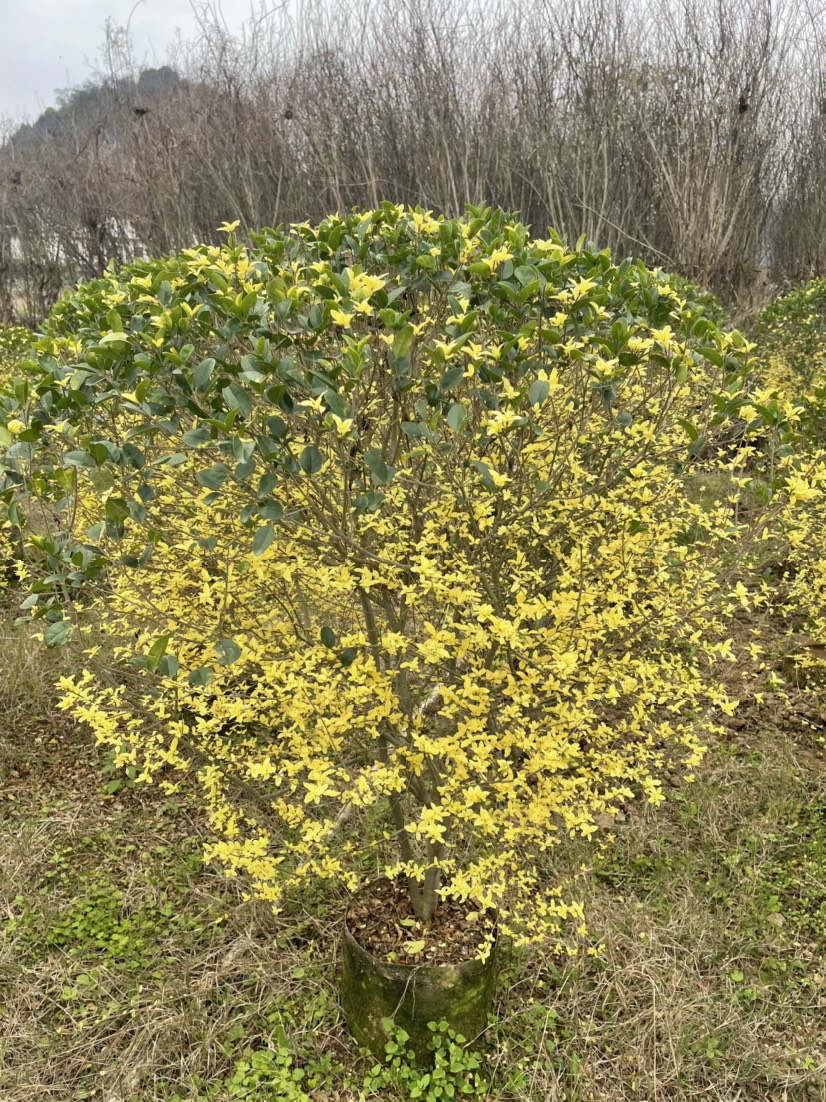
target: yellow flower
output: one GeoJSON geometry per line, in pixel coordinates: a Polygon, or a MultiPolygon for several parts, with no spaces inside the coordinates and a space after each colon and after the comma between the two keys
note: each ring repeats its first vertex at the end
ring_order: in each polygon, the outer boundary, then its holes
{"type": "Polygon", "coordinates": [[[353,418],[343,419],[332,413],[332,420],[338,437],[345,437],[350,431],[354,423],[353,418]]]}
{"type": "Polygon", "coordinates": [[[349,292],[354,298],[356,294],[363,295],[368,298],[386,285],[386,278],[379,276],[372,276],[366,273],[360,273],[354,274],[350,273],[349,280],[349,292]]]}
{"type": "Polygon", "coordinates": [[[576,301],[588,294],[588,292],[596,287],[596,281],[585,278],[572,283],[571,288],[571,300],[576,301]]]}
{"type": "Polygon", "coordinates": [[[487,257],[483,258],[490,271],[492,271],[502,263],[507,260],[512,259],[513,255],[507,247],[502,246],[493,250],[487,257]]]}

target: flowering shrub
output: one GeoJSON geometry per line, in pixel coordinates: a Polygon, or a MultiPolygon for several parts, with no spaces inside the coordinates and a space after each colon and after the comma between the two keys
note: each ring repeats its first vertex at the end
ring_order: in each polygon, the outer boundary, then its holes
{"type": "MultiPolygon", "coordinates": [[[[826,279],[815,279],[767,306],[758,317],[755,335],[757,346],[756,364],[762,389],[742,414],[754,418],[751,426],[761,438],[763,457],[755,466],[770,486],[774,470],[784,472],[788,493],[777,527],[777,535],[782,537],[781,554],[787,566],[783,580],[775,580],[771,596],[774,609],[786,617],[790,632],[804,631],[816,641],[826,640],[826,561],[823,556],[822,535],[826,521],[826,322],[826,279]]],[[[804,648],[795,655],[801,667],[823,667],[817,653],[804,648]]]]}
{"type": "Polygon", "coordinates": [[[804,395],[826,383],[826,279],[816,279],[795,289],[788,294],[765,307],[758,316],[755,332],[763,378],[768,385],[782,390],[789,395],[804,395]]]}
{"type": "Polygon", "coordinates": [[[453,221],[385,204],[379,210],[260,234],[249,251],[229,241],[108,273],[57,305],[20,388],[2,490],[8,503],[26,486],[63,518],[61,529],[36,539],[52,574],[35,582],[27,607],[47,621],[46,641],[58,642],[72,631],[65,593],[76,593],[77,624],[98,623],[116,638],[117,679],[100,677],[91,640],[88,671],[62,683],[65,706],[148,780],[174,788],[178,769],[196,772],[217,839],[208,852],[274,904],[308,877],[333,878],[353,888],[375,869],[376,834],[361,824],[388,812],[379,852],[387,875],[406,877],[418,917],[431,918],[440,893],[499,908],[502,927],[526,940],[556,931],[580,910],[543,879],[537,856],[563,837],[595,833],[595,818],[637,795],[658,802],[663,770],[696,766],[716,708],[730,708],[712,669],[728,652],[727,625],[732,606],[720,561],[734,558],[738,533],[727,501],[700,507],[688,495],[685,473],[741,397],[738,377],[748,347],[738,333],[724,334],[657,272],[550,238],[530,241],[524,227],[501,213],[479,210],[453,221]]]}

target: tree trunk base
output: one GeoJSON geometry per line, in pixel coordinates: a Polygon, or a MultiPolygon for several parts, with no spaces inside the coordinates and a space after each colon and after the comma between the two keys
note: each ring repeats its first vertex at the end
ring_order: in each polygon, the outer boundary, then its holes
{"type": "Polygon", "coordinates": [[[407,1045],[415,1054],[418,1066],[433,1062],[428,1043],[432,1036],[427,1022],[446,1020],[452,1029],[469,1041],[475,1040],[487,1026],[487,1017],[494,993],[496,974],[497,941],[486,960],[471,959],[457,964],[433,965],[402,965],[383,961],[369,952],[356,941],[345,920],[340,981],[341,1000],[348,1027],[360,1046],[368,1048],[379,1060],[385,1058],[385,1046],[390,1038],[381,1021],[388,1018],[410,1035],[407,1045]]]}

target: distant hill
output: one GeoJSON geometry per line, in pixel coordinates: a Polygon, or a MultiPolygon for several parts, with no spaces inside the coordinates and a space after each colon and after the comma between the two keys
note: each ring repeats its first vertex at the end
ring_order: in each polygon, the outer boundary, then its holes
{"type": "Polygon", "coordinates": [[[143,70],[136,80],[124,78],[99,83],[89,82],[80,87],[70,89],[58,96],[58,107],[48,107],[33,123],[21,125],[7,141],[20,152],[34,151],[47,140],[68,139],[79,130],[86,130],[97,125],[101,126],[103,139],[114,144],[117,139],[117,116],[122,117],[122,107],[131,107],[135,116],[142,117],[159,102],[186,84],[173,68],[167,65],[143,70]]]}

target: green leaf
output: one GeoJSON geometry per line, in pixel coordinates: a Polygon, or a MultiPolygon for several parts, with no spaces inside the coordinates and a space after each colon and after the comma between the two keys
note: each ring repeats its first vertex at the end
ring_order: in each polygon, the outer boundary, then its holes
{"type": "Polygon", "coordinates": [[[461,429],[467,419],[467,413],[465,407],[460,403],[454,403],[448,411],[446,419],[448,426],[452,431],[457,432],[461,429]]]}
{"type": "Polygon", "coordinates": [[[122,447],[122,451],[124,456],[132,467],[138,470],[142,469],[145,464],[145,457],[143,452],[130,443],[125,443],[122,447]]]}
{"type": "Polygon", "coordinates": [[[256,468],[256,461],[248,459],[246,463],[239,463],[238,465],[232,473],[232,477],[236,479],[236,482],[243,482],[243,478],[249,478],[256,468]]]}
{"type": "Polygon", "coordinates": [[[103,442],[97,441],[89,444],[88,449],[89,453],[94,461],[95,465],[99,466],[105,463],[114,449],[111,445],[108,445],[103,442]]]}
{"type": "Polygon", "coordinates": [[[708,360],[717,367],[722,367],[724,360],[723,354],[717,348],[705,346],[706,347],[698,347],[697,351],[706,359],[708,360]]]}
{"type": "Polygon", "coordinates": [[[221,393],[229,410],[237,409],[246,420],[250,417],[252,406],[252,399],[250,394],[241,387],[234,383],[231,383],[222,389],[221,393]]]}
{"type": "Polygon", "coordinates": [[[318,450],[313,446],[306,446],[302,451],[299,457],[299,465],[301,469],[305,474],[312,475],[316,474],[321,468],[323,464],[323,458],[318,450]]]}
{"type": "Polygon", "coordinates": [[[204,666],[191,671],[187,676],[187,680],[190,685],[198,687],[206,687],[212,682],[213,676],[210,670],[204,666]]]}
{"type": "Polygon", "coordinates": [[[699,437],[700,433],[698,429],[691,422],[686,419],[681,418],[677,418],[677,422],[686,432],[689,437],[690,441],[694,441],[699,437]]]}
{"type": "Polygon", "coordinates": [[[232,439],[232,448],[234,457],[242,464],[248,463],[253,454],[255,447],[255,442],[252,440],[247,440],[237,436],[232,439]]]}
{"type": "Polygon", "coordinates": [[[376,491],[369,491],[359,495],[354,499],[353,509],[357,516],[359,516],[366,511],[376,512],[382,507],[385,499],[384,495],[376,491]]]}
{"type": "Polygon", "coordinates": [[[351,412],[350,408],[346,401],[334,390],[327,388],[323,394],[325,406],[329,411],[343,419],[348,417],[351,412]]]}
{"type": "Polygon", "coordinates": [[[406,953],[413,955],[417,954],[425,948],[426,942],[425,940],[416,940],[403,943],[402,947],[406,953]]]}
{"type": "Polygon", "coordinates": [[[414,335],[414,331],[412,325],[407,325],[396,334],[394,338],[392,349],[393,354],[397,358],[404,356],[410,352],[412,346],[414,335]]]}
{"type": "Polygon", "coordinates": [[[150,669],[155,670],[166,651],[169,640],[169,636],[165,635],[156,640],[150,648],[147,654],[147,664],[150,669]]]}
{"type": "Polygon", "coordinates": [[[90,455],[83,451],[69,451],[63,457],[65,465],[72,467],[87,468],[93,468],[97,465],[94,460],[90,455]]]}
{"type": "Polygon", "coordinates": [[[528,265],[520,265],[514,269],[514,275],[521,285],[523,287],[527,286],[537,279],[538,273],[536,269],[528,265]]]}
{"type": "Polygon", "coordinates": [[[274,416],[267,419],[266,426],[269,436],[274,440],[280,440],[288,433],[288,424],[280,417],[274,416]]]}
{"type": "Polygon", "coordinates": [[[115,524],[121,524],[129,514],[129,508],[125,500],[120,497],[109,497],[106,502],[104,508],[106,517],[115,524]]]}
{"type": "Polygon", "coordinates": [[[228,476],[227,468],[222,464],[216,464],[202,471],[196,472],[195,477],[196,481],[201,485],[212,490],[217,490],[226,480],[228,476]]]}
{"type": "Polygon", "coordinates": [[[261,556],[269,547],[273,543],[275,536],[275,532],[272,524],[267,524],[257,530],[253,537],[252,544],[253,554],[257,557],[261,556]]]}
{"type": "Polygon", "coordinates": [[[256,492],[256,496],[260,499],[266,498],[278,484],[278,476],[272,472],[266,472],[259,480],[256,492]]]}
{"type": "Polygon", "coordinates": [[[215,644],[214,649],[220,666],[228,666],[233,664],[241,655],[241,648],[232,639],[223,639],[215,644]]]}
{"type": "Polygon", "coordinates": [[[462,381],[464,377],[464,369],[461,367],[454,367],[445,372],[439,383],[439,387],[442,393],[447,393],[462,381]]]}
{"type": "Polygon", "coordinates": [[[531,405],[534,406],[541,404],[548,397],[550,390],[549,383],[545,380],[537,379],[531,385],[528,392],[528,398],[531,405]]]}
{"type": "Polygon", "coordinates": [[[364,461],[371,473],[371,479],[374,485],[381,486],[389,484],[392,480],[395,473],[395,469],[385,464],[378,450],[372,447],[364,456],[364,461]]]}
{"type": "Polygon", "coordinates": [[[51,648],[62,646],[69,640],[72,632],[72,625],[70,621],[66,620],[61,620],[51,624],[44,632],[43,640],[46,646],[51,648]]]}
{"type": "Polygon", "coordinates": [[[158,671],[162,676],[169,677],[174,677],[179,669],[179,661],[175,655],[165,654],[160,660],[157,667],[158,671]]]}
{"type": "Polygon", "coordinates": [[[211,358],[206,358],[192,371],[191,380],[191,385],[195,391],[202,391],[206,388],[216,364],[215,360],[211,358]]]}
{"type": "Polygon", "coordinates": [[[182,437],[182,443],[189,447],[195,447],[207,442],[211,439],[210,431],[204,427],[201,426],[195,429],[191,429],[185,432],[182,437]]]}
{"type": "Polygon", "coordinates": [[[258,296],[257,291],[251,291],[246,295],[244,296],[238,308],[240,313],[240,316],[245,319],[247,318],[253,305],[257,302],[258,296]]]}
{"type": "Polygon", "coordinates": [[[707,436],[703,434],[698,436],[689,443],[687,450],[688,454],[695,456],[705,447],[707,440],[707,436]]]}
{"type": "Polygon", "coordinates": [[[338,656],[339,660],[344,667],[349,667],[358,655],[359,651],[357,647],[349,647],[341,651],[338,656]]]}
{"type": "Polygon", "coordinates": [[[321,628],[320,635],[320,640],[323,646],[329,649],[333,648],[336,643],[336,637],[334,631],[328,626],[326,625],[321,628]]]}
{"type": "Polygon", "coordinates": [[[493,481],[490,470],[486,464],[477,460],[472,460],[471,464],[482,476],[483,483],[487,489],[492,491],[495,487],[493,481]]]}
{"type": "Polygon", "coordinates": [[[268,501],[261,504],[258,510],[259,515],[265,520],[276,522],[280,520],[283,516],[283,507],[280,503],[273,501],[268,501]]]}
{"type": "Polygon", "coordinates": [[[76,391],[80,389],[85,381],[91,373],[78,368],[73,373],[69,382],[69,389],[76,391]]]}
{"type": "Polygon", "coordinates": [[[430,440],[432,439],[432,435],[427,425],[423,423],[407,422],[403,422],[401,426],[402,432],[407,436],[413,438],[424,438],[430,440]]]}

